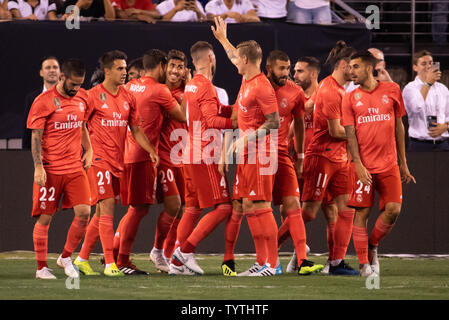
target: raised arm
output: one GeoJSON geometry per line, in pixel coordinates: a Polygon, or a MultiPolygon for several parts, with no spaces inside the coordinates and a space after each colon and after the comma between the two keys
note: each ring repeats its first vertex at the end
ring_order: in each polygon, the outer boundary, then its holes
{"type": "Polygon", "coordinates": [[[227,37],[227,25],[221,17],[216,17],[214,18],[215,26],[210,26],[215,38],[220,42],[224,49],[228,57],[233,64],[236,65],[237,61],[238,55],[237,49],[230,43],[227,37]]]}

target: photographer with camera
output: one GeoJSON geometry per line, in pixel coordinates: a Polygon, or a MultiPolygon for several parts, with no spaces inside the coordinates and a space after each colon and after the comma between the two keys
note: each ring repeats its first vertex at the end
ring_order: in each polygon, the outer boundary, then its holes
{"type": "Polygon", "coordinates": [[[403,96],[408,117],[409,125],[409,151],[449,151],[449,89],[443,84],[438,82],[441,78],[441,74],[439,62],[433,62],[433,58],[430,52],[425,49],[414,54],[413,59],[413,69],[417,74],[415,80],[407,84],[403,90],[403,96]]]}

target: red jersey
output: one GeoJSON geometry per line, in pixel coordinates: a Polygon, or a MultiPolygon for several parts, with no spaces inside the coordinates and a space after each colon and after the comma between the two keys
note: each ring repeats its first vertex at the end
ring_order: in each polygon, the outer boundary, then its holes
{"type": "MultiPolygon", "coordinates": [[[[278,111],[278,105],[275,92],[271,84],[263,72],[249,80],[243,79],[241,87],[237,97],[236,103],[234,107],[238,109],[238,117],[239,133],[240,137],[247,135],[256,130],[266,121],[265,115],[278,111]]],[[[247,154],[249,150],[245,150],[245,154],[247,154]]],[[[268,143],[269,139],[265,141],[268,143]]]]}
{"type": "MultiPolygon", "coordinates": [[[[160,163],[165,166],[172,167],[181,167],[183,163],[174,163],[171,161],[170,154],[173,147],[182,141],[182,139],[178,139],[174,141],[170,141],[170,136],[173,131],[178,129],[187,131],[187,123],[181,123],[177,121],[172,119],[168,116],[164,114],[164,118],[161,130],[159,150],[160,163]]],[[[180,105],[183,99],[184,93],[184,85],[170,91],[172,95],[177,101],[180,105]]],[[[179,160],[182,158],[182,152],[183,148],[181,148],[178,153],[179,160]]]]}
{"type": "Polygon", "coordinates": [[[306,151],[306,155],[316,155],[325,157],[333,162],[346,162],[347,160],[346,140],[342,140],[331,137],[328,126],[328,120],[342,119],[341,105],[343,97],[345,94],[345,89],[337,83],[337,81],[330,75],[321,81],[314,95],[315,108],[313,118],[313,135],[306,151]]]}
{"type": "MultiPolygon", "coordinates": [[[[185,87],[184,99],[185,99],[187,121],[189,136],[189,140],[185,149],[185,163],[201,163],[201,161],[208,163],[205,159],[201,159],[203,151],[209,144],[212,147],[218,147],[221,153],[221,142],[218,144],[215,139],[221,139],[221,131],[219,136],[212,134],[217,132],[208,131],[208,129],[228,129],[232,128],[232,123],[231,119],[218,116],[220,105],[216,89],[210,80],[200,74],[196,74],[190,82],[185,87]]],[[[213,159],[220,155],[215,153],[213,148],[205,152],[207,156],[208,161],[214,162],[213,159]]]]}
{"type": "Polygon", "coordinates": [[[116,7],[121,10],[125,10],[129,8],[133,8],[142,10],[146,10],[150,11],[155,9],[154,5],[151,0],[134,0],[134,4],[130,5],[127,0],[114,0],[111,2],[112,6],[116,7]]]}
{"type": "MultiPolygon", "coordinates": [[[[126,87],[134,96],[136,100],[136,105],[137,111],[142,119],[141,127],[148,139],[157,151],[161,132],[161,128],[163,120],[163,112],[170,110],[176,107],[177,101],[174,99],[166,85],[158,82],[151,77],[143,77],[133,80],[127,83],[126,87]]],[[[134,163],[144,161],[151,161],[149,154],[133,139],[131,132],[128,131],[125,153],[125,163],[134,163]]]]}
{"type": "Polygon", "coordinates": [[[278,145],[279,151],[284,151],[288,154],[288,139],[290,126],[294,118],[302,118],[305,112],[304,107],[305,97],[302,88],[295,84],[293,81],[287,80],[286,84],[275,89],[275,92],[278,104],[280,127],[278,130],[278,145]]]}
{"type": "MultiPolygon", "coordinates": [[[[312,138],[313,134],[313,118],[314,110],[311,111],[313,112],[307,113],[304,116],[305,135],[304,144],[304,150],[307,150],[307,148],[312,138]]],[[[305,102],[309,101],[310,97],[309,98],[305,98],[305,102]]]]}
{"type": "Polygon", "coordinates": [[[93,165],[111,172],[119,178],[123,170],[126,133],[128,125],[140,125],[140,119],[137,113],[136,106],[136,101],[133,95],[121,85],[115,96],[103,87],[102,83],[89,90],[88,107],[87,115],[89,132],[94,155],[93,158],[93,165]]]}
{"type": "Polygon", "coordinates": [[[397,156],[395,134],[395,119],[403,117],[406,113],[400,88],[396,83],[390,82],[379,82],[377,87],[372,92],[367,92],[359,87],[344,97],[342,106],[343,112],[342,124],[345,126],[354,125],[359,147],[360,156],[364,166],[368,169],[370,173],[382,173],[388,171],[397,164],[397,156]]]}
{"type": "Polygon", "coordinates": [[[82,133],[82,127],[85,120],[85,116],[87,101],[87,94],[84,89],[80,89],[74,97],[66,98],[59,94],[55,86],[51,89],[39,95],[34,101],[31,107],[27,120],[27,129],[44,129],[42,137],[42,160],[45,170],[49,173],[60,175],[74,173],[83,170],[83,165],[81,161],[82,149],[81,141],[82,133]]]}

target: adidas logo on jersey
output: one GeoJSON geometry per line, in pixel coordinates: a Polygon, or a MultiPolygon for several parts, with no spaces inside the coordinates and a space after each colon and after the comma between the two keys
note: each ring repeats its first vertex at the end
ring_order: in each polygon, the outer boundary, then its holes
{"type": "Polygon", "coordinates": [[[257,194],[253,191],[255,190],[252,190],[249,195],[251,196],[255,196],[257,194]]]}
{"type": "Polygon", "coordinates": [[[108,108],[107,104],[103,104],[101,108],[104,109],[108,109],[108,108]]]}
{"type": "Polygon", "coordinates": [[[356,107],[364,106],[362,105],[364,104],[360,101],[358,101],[358,104],[357,102],[356,107]]]}

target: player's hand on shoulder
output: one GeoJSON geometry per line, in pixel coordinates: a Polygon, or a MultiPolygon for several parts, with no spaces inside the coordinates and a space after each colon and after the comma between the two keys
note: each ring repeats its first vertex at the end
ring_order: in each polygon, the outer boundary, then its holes
{"type": "Polygon", "coordinates": [[[34,177],[34,181],[40,186],[45,186],[47,177],[46,174],[46,172],[43,166],[42,165],[40,166],[35,167],[34,177]]]}

